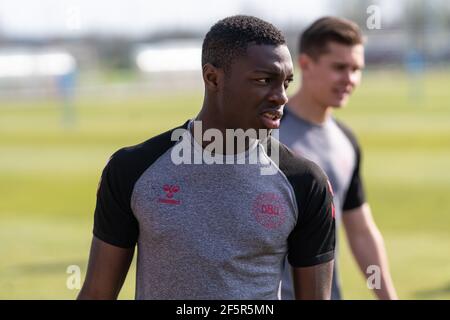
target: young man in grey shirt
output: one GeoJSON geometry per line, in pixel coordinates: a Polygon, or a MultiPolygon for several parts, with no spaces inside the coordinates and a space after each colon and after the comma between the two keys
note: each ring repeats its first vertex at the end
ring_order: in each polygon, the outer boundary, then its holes
{"type": "MultiPolygon", "coordinates": [[[[280,141],[285,144],[297,154],[312,160],[324,170],[329,178],[333,188],[337,224],[342,221],[353,253],[363,273],[367,276],[375,274],[380,279],[378,288],[373,288],[379,299],[396,299],[396,293],[391,278],[382,236],[373,220],[370,208],[366,200],[360,169],[361,157],[361,150],[355,136],[347,126],[332,117],[332,112],[346,104],[351,94],[360,82],[361,72],[364,66],[364,51],[362,34],[357,25],[348,20],[331,17],[326,17],[316,21],[304,31],[300,38],[298,64],[301,70],[301,88],[289,99],[280,129],[280,141]]],[[[282,298],[288,299],[293,297],[293,290],[290,278],[290,271],[287,267],[284,275],[282,298]]],[[[332,292],[332,300],[341,298],[337,266],[335,262],[332,292]]]]}
{"type": "Polygon", "coordinates": [[[293,77],[293,65],[284,37],[278,29],[263,20],[248,16],[235,16],[221,20],[210,29],[203,42],[202,60],[205,95],[202,108],[197,118],[135,146],[121,149],[112,156],[103,172],[97,195],[92,245],[86,278],[79,299],[116,299],[129,268],[137,244],[138,249],[136,287],[136,299],[277,299],[285,258],[292,265],[296,299],[330,299],[335,239],[334,209],[330,185],[323,171],[312,162],[296,156],[269,134],[263,134],[279,127],[284,105],[287,101],[286,90],[293,77]],[[244,144],[223,152],[219,147],[231,144],[252,129],[258,134],[244,137],[244,144]],[[219,133],[212,140],[206,133],[219,133]],[[237,134],[233,137],[227,136],[229,130],[237,134]]]}

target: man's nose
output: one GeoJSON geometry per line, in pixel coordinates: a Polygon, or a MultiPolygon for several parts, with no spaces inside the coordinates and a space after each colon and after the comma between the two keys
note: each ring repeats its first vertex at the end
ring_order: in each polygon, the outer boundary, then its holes
{"type": "Polygon", "coordinates": [[[352,85],[350,86],[355,86],[357,84],[358,80],[358,73],[353,71],[349,71],[345,73],[345,81],[346,83],[352,85]]]}
{"type": "Polygon", "coordinates": [[[277,105],[285,105],[288,101],[286,90],[283,85],[282,87],[278,88],[271,93],[269,100],[273,103],[277,105]]]}

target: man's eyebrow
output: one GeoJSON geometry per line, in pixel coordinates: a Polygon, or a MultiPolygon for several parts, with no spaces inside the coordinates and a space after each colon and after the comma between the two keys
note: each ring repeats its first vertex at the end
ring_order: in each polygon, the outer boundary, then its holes
{"type": "MultiPolygon", "coordinates": [[[[263,73],[265,74],[279,76],[282,72],[282,70],[277,68],[273,68],[275,69],[257,69],[252,72],[255,73],[263,73]]],[[[289,73],[288,76],[289,77],[293,76],[293,74],[289,73]]]]}
{"type": "Polygon", "coordinates": [[[277,69],[257,69],[252,72],[256,73],[260,73],[273,74],[277,74],[277,75],[281,73],[281,70],[277,69]]]}
{"type": "Polygon", "coordinates": [[[351,64],[347,62],[340,62],[336,61],[331,63],[336,66],[344,66],[348,67],[348,66],[352,67],[356,67],[355,66],[361,69],[362,69],[366,66],[363,64],[362,65],[356,64],[351,64]]]}
{"type": "Polygon", "coordinates": [[[334,61],[331,63],[334,65],[343,65],[347,66],[350,65],[348,62],[334,61]]]}

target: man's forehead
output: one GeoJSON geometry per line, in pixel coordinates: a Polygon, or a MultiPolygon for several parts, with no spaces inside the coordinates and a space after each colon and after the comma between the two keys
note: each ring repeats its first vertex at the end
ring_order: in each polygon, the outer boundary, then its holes
{"type": "Polygon", "coordinates": [[[323,55],[333,56],[338,57],[346,57],[350,56],[358,58],[364,58],[364,46],[361,44],[351,45],[347,45],[339,43],[334,42],[330,42],[327,46],[327,50],[323,55]]]}
{"type": "Polygon", "coordinates": [[[352,45],[347,45],[341,44],[334,42],[330,42],[327,46],[327,51],[321,55],[322,56],[318,58],[326,57],[325,58],[332,61],[345,63],[346,62],[352,61],[359,64],[364,64],[364,47],[362,44],[352,45]]]}
{"type": "Polygon", "coordinates": [[[246,55],[241,58],[248,66],[256,71],[271,71],[280,73],[285,71],[288,72],[292,72],[292,68],[293,69],[291,56],[288,49],[287,45],[260,45],[252,44],[247,47],[246,55]]]}

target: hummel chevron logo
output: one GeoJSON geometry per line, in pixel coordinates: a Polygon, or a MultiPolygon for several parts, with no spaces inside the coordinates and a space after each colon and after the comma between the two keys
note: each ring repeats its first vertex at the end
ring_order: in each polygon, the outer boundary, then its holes
{"type": "Polygon", "coordinates": [[[175,193],[179,192],[180,188],[178,185],[169,185],[167,184],[163,186],[163,191],[165,192],[165,196],[164,198],[160,198],[159,197],[158,202],[167,204],[178,205],[180,204],[180,200],[173,199],[175,193]]]}

